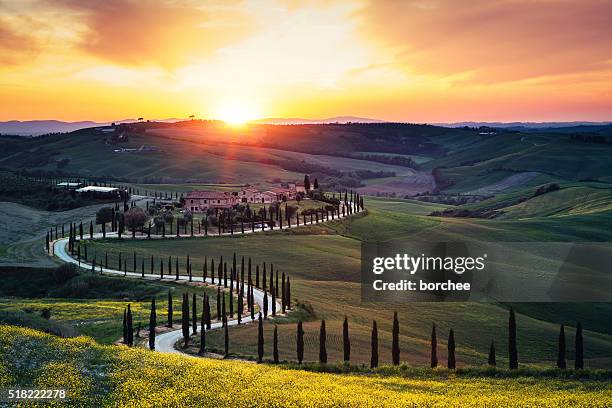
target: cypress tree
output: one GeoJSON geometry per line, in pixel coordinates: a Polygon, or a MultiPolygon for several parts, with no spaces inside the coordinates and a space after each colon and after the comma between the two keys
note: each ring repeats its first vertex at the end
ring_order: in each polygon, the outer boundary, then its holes
{"type": "Polygon", "coordinates": [[[285,274],[283,271],[282,276],[282,284],[281,297],[281,301],[282,313],[284,314],[286,311],[286,289],[285,274]]]}
{"type": "Polygon", "coordinates": [[[268,297],[266,289],[264,289],[263,305],[264,313],[264,318],[267,319],[268,311],[268,297]]]}
{"type": "Polygon", "coordinates": [[[217,320],[221,321],[222,317],[221,306],[221,294],[220,287],[218,287],[216,302],[217,316],[217,320]]]}
{"type": "Polygon", "coordinates": [[[493,367],[497,366],[496,365],[496,352],[494,342],[492,339],[489,351],[488,362],[489,365],[493,367]]]}
{"type": "Polygon", "coordinates": [[[156,309],[155,298],[153,298],[151,304],[150,318],[149,327],[149,337],[148,341],[150,350],[155,350],[155,328],[157,324],[156,319],[156,309]]]}
{"type": "Polygon", "coordinates": [[[145,276],[145,262],[143,257],[141,260],[141,277],[144,278],[145,276]]]}
{"type": "Polygon", "coordinates": [[[132,317],[131,308],[130,304],[128,304],[127,311],[127,328],[128,344],[130,347],[133,346],[133,322],[132,317]]]}
{"type": "Polygon", "coordinates": [[[436,368],[438,364],[437,349],[437,341],[436,328],[435,324],[436,323],[432,324],[431,341],[431,356],[430,367],[432,368],[436,368]]]}
{"type": "Polygon", "coordinates": [[[266,264],[264,261],[263,265],[262,280],[262,289],[267,290],[267,275],[266,264]]]}
{"type": "Polygon", "coordinates": [[[274,326],[273,341],[273,360],[275,364],[279,364],[279,359],[278,340],[277,325],[274,326]]]}
{"type": "Polygon", "coordinates": [[[448,358],[447,367],[450,369],[455,369],[456,367],[455,354],[455,346],[454,333],[452,329],[451,329],[449,333],[448,344],[447,343],[448,353],[448,358]]]}
{"type": "Polygon", "coordinates": [[[215,284],[215,267],[214,260],[215,259],[211,258],[211,283],[214,284],[215,284]]]}
{"type": "Polygon", "coordinates": [[[510,369],[518,369],[518,353],[517,348],[516,329],[517,331],[516,325],[515,312],[511,307],[510,311],[508,327],[509,327],[508,338],[509,366],[510,369]]]}
{"type": "Polygon", "coordinates": [[[378,337],[377,324],[375,320],[374,319],[373,323],[371,335],[371,363],[369,367],[374,368],[378,367],[378,337]]]}
{"type": "Polygon", "coordinates": [[[233,292],[231,289],[228,294],[229,294],[229,314],[230,318],[233,318],[234,311],[233,300],[233,292]]]}
{"type": "Polygon", "coordinates": [[[345,363],[350,361],[350,356],[351,348],[349,334],[349,328],[347,316],[345,315],[344,321],[343,324],[343,349],[344,359],[345,363]]]}
{"type": "Polygon", "coordinates": [[[299,320],[297,326],[297,334],[296,339],[297,355],[298,363],[301,364],[303,360],[304,352],[304,334],[302,322],[303,321],[299,320]]]}
{"type": "Polygon", "coordinates": [[[392,337],[392,361],[393,365],[399,365],[400,361],[399,333],[399,324],[397,312],[394,312],[393,322],[392,337]]]}
{"type": "Polygon", "coordinates": [[[276,316],[276,301],[275,290],[274,286],[272,286],[271,291],[271,299],[272,315],[273,317],[276,316]]]}
{"type": "Polygon", "coordinates": [[[252,283],[250,286],[250,306],[251,320],[254,320],[254,314],[255,310],[254,303],[254,295],[253,293],[254,289],[252,283]]]}
{"type": "Polygon", "coordinates": [[[564,326],[563,323],[560,327],[560,330],[558,340],[558,346],[557,367],[560,369],[566,369],[566,361],[565,356],[566,348],[565,335],[564,326]]]}
{"type": "Polygon", "coordinates": [[[127,309],[124,308],[123,319],[123,343],[127,345],[128,345],[127,323],[127,309]]]}
{"type": "Polygon", "coordinates": [[[206,326],[207,322],[206,311],[207,311],[206,304],[206,300],[207,296],[205,294],[203,300],[203,305],[201,319],[200,343],[199,354],[201,355],[205,354],[206,342],[206,326]]]}
{"type": "Polygon", "coordinates": [[[187,348],[189,341],[189,303],[188,294],[183,292],[182,303],[182,316],[181,323],[182,331],[184,342],[183,348],[187,348]]]}
{"type": "Polygon", "coordinates": [[[192,320],[192,326],[193,334],[197,334],[197,320],[198,316],[197,315],[197,310],[196,295],[194,292],[192,295],[192,307],[193,311],[192,320]]]}
{"type": "Polygon", "coordinates": [[[226,359],[229,355],[229,333],[227,321],[227,317],[225,316],[223,317],[224,323],[224,356],[226,359]]]}
{"type": "Polygon", "coordinates": [[[287,276],[286,287],[286,301],[287,309],[291,310],[292,309],[291,302],[291,293],[290,280],[289,276],[287,276]]]}
{"type": "Polygon", "coordinates": [[[584,347],[583,340],[582,327],[580,322],[578,322],[576,327],[575,348],[575,368],[576,370],[584,368],[584,347]]]}
{"type": "Polygon", "coordinates": [[[205,259],[203,265],[203,282],[205,283],[207,279],[208,271],[207,272],[208,264],[207,256],[205,256],[205,259]]]}
{"type": "Polygon", "coordinates": [[[257,264],[256,267],[255,285],[258,289],[260,287],[259,284],[259,264],[257,264]]]}
{"type": "Polygon", "coordinates": [[[178,255],[175,260],[175,280],[178,280],[179,278],[179,260],[178,255]]]}
{"type": "Polygon", "coordinates": [[[325,321],[324,318],[321,322],[319,338],[319,362],[323,364],[327,363],[326,337],[326,330],[325,321]]]}
{"type": "Polygon", "coordinates": [[[167,310],[168,320],[167,327],[172,328],[173,326],[173,301],[171,292],[169,289],[168,294],[168,301],[167,310]]]}
{"type": "Polygon", "coordinates": [[[226,309],[226,302],[224,294],[222,294],[222,309],[221,313],[222,317],[222,324],[225,325],[225,318],[227,314],[226,309]]]}
{"type": "Polygon", "coordinates": [[[258,322],[258,336],[257,345],[258,357],[257,362],[260,363],[263,361],[264,349],[264,343],[263,322],[261,312],[259,313],[258,322]]]}
{"type": "Polygon", "coordinates": [[[160,280],[163,280],[164,276],[164,263],[163,259],[160,258],[160,280]]]}

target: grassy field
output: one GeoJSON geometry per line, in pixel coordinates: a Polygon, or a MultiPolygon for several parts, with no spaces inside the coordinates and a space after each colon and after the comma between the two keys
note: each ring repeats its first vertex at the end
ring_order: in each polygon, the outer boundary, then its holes
{"type": "MultiPolygon", "coordinates": [[[[443,206],[408,200],[389,200],[368,198],[366,202],[368,213],[354,218],[287,232],[272,232],[256,236],[216,237],[201,239],[134,241],[126,240],[120,244],[112,240],[95,242],[96,251],[107,251],[112,258],[119,250],[129,253],[135,251],[145,257],[175,255],[183,262],[188,253],[198,272],[205,257],[230,259],[234,252],[240,256],[251,257],[254,263],[273,263],[278,270],[291,276],[293,296],[299,301],[311,305],[315,315],[305,326],[308,344],[306,355],[308,359],[317,359],[318,319],[325,318],[328,326],[330,362],[341,359],[341,323],[345,314],[349,317],[357,362],[367,362],[371,321],[377,319],[381,338],[381,360],[390,360],[391,311],[398,310],[402,324],[401,337],[404,360],[415,365],[426,364],[428,356],[428,338],[433,321],[439,326],[442,345],[450,327],[455,330],[458,346],[458,357],[461,364],[481,364],[485,362],[489,343],[493,338],[501,351],[506,348],[507,311],[503,305],[480,303],[411,304],[381,305],[363,304],[360,297],[360,246],[362,240],[461,239],[486,240],[553,240],[561,235],[573,240],[587,239],[586,219],[577,220],[573,217],[551,224],[552,220],[539,218],[522,221],[479,220],[430,217],[424,215],[443,206]]],[[[555,313],[555,305],[532,305],[519,319],[519,340],[522,361],[550,363],[554,361],[558,323],[563,322],[571,328],[576,320],[581,320],[589,333],[588,364],[592,366],[606,366],[612,353],[612,338],[593,317],[588,306],[562,309],[562,313],[555,313]]],[[[232,351],[238,354],[251,355],[255,354],[256,330],[253,326],[232,329],[232,351]]],[[[282,358],[294,359],[295,321],[279,319],[282,358]]],[[[212,333],[210,344],[221,349],[221,336],[212,333]]],[[[609,233],[594,225],[592,230],[606,238],[609,233]]],[[[602,305],[601,313],[607,316],[612,314],[609,307],[602,305]]],[[[531,267],[522,272],[531,277],[531,267]]],[[[599,216],[592,219],[593,224],[602,220],[599,216]]],[[[271,325],[266,325],[269,339],[271,325]]]]}
{"type": "Polygon", "coordinates": [[[330,406],[391,407],[417,405],[422,406],[504,406],[609,406],[612,396],[608,372],[585,372],[582,379],[564,378],[560,372],[548,377],[529,377],[504,378],[502,369],[500,378],[489,378],[476,375],[454,375],[442,370],[435,374],[393,370],[383,375],[346,374],[342,375],[307,372],[265,365],[246,364],[241,362],[210,360],[196,360],[180,356],[156,354],[142,349],[101,346],[86,338],[62,339],[28,329],[0,325],[0,386],[14,385],[53,388],[68,388],[70,405],[93,406],[157,406],[178,407],[199,405],[223,407],[272,406],[330,406]]]}
{"type": "MultiPolygon", "coordinates": [[[[122,312],[130,303],[134,318],[134,329],[140,324],[144,336],[148,326],[151,299],[155,296],[158,309],[157,317],[159,325],[167,323],[168,290],[172,293],[175,324],[180,319],[181,301],[181,293],[196,294],[197,303],[199,308],[204,292],[211,297],[213,318],[217,317],[214,305],[217,293],[216,289],[200,286],[190,286],[180,283],[137,280],[113,276],[99,276],[84,272],[70,278],[58,278],[53,269],[31,268],[0,268],[0,278],[2,282],[0,289],[0,324],[13,324],[48,329],[52,332],[63,335],[78,333],[90,336],[102,343],[113,343],[122,336],[122,312]],[[39,319],[44,310],[51,316],[46,319],[39,319]]],[[[225,294],[227,303],[230,297],[225,294]]]]}

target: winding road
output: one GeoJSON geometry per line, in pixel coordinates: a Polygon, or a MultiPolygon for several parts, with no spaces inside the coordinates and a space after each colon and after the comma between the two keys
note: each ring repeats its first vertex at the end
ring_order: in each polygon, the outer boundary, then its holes
{"type": "MultiPolygon", "coordinates": [[[[178,329],[162,333],[156,335],[155,344],[155,350],[161,352],[186,354],[174,347],[182,337],[182,330],[178,329]]],[[[68,238],[60,238],[52,242],[53,255],[65,262],[75,264],[82,268],[91,270],[92,264],[75,259],[66,249],[68,242],[68,238]]],[[[146,279],[159,281],[176,282],[176,275],[161,278],[159,274],[145,274],[134,272],[126,272],[116,269],[100,267],[98,264],[95,269],[105,274],[111,274],[138,279],[146,279]]],[[[253,291],[254,301],[262,312],[264,307],[263,302],[264,296],[264,292],[254,286],[253,291]]],[[[145,235],[137,235],[135,239],[173,239],[190,238],[192,235],[184,235],[177,237],[168,235],[164,237],[157,235],[153,235],[149,238],[145,235]]],[[[285,225],[281,229],[298,228],[317,223],[313,221],[304,224],[288,226],[285,225]]],[[[250,314],[243,316],[241,324],[249,323],[257,321],[257,316],[252,321],[250,314]]],[[[203,277],[192,276],[192,282],[196,283],[200,283],[204,282],[203,277]]],[[[211,330],[223,327],[220,321],[211,324],[211,330]]],[[[233,326],[238,325],[238,320],[234,319],[226,321],[229,326],[233,326]]],[[[189,281],[189,275],[179,275],[179,281],[189,281]]],[[[106,238],[117,238],[117,233],[106,233],[106,238]]],[[[257,229],[255,231],[249,230],[245,230],[244,234],[250,234],[264,231],[257,229]]],[[[268,308],[268,314],[271,315],[272,311],[272,304],[269,297],[268,308]]],[[[102,238],[102,233],[94,233],[93,240],[102,238]]],[[[334,220],[350,217],[347,211],[345,216],[339,215],[334,220]]],[[[276,301],[276,310],[281,311],[281,304],[276,301]]],[[[363,210],[355,209],[352,215],[357,214],[363,210]]],[[[127,234],[123,234],[126,240],[133,239],[127,234]]],[[[207,278],[206,282],[212,284],[212,278],[207,278]]],[[[224,233],[220,236],[231,236],[231,233],[224,233]]],[[[242,232],[236,232],[232,235],[242,235],[242,232]]],[[[319,223],[328,222],[319,219],[319,223]]],[[[84,236],[83,240],[92,239],[84,236]]],[[[193,236],[204,237],[201,234],[195,235],[193,236]]],[[[198,332],[202,327],[198,324],[198,332]]],[[[279,230],[281,227],[278,227],[273,230],[279,230]]],[[[209,235],[212,236],[219,236],[219,234],[209,235]]],[[[348,205],[353,205],[349,201],[348,205]]],[[[235,286],[239,282],[234,282],[235,286]]],[[[267,228],[266,232],[271,230],[267,228]]]]}

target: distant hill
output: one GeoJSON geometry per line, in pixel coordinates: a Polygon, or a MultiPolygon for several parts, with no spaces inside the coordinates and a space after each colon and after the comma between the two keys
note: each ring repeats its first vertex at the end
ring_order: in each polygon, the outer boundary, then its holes
{"type": "Polygon", "coordinates": [[[252,123],[267,124],[289,125],[294,124],[317,124],[338,123],[342,124],[349,123],[385,123],[386,121],[382,120],[350,116],[338,116],[336,117],[321,119],[286,118],[265,118],[252,121],[252,123]]]}
{"type": "MultiPolygon", "coordinates": [[[[136,122],[137,119],[132,118],[130,119],[124,119],[111,122],[80,121],[74,122],[68,122],[56,120],[41,120],[19,121],[15,120],[0,122],[0,134],[8,135],[31,136],[36,136],[51,133],[66,133],[85,128],[110,125],[112,123],[125,123],[136,122]]],[[[155,120],[157,122],[174,122],[182,119],[170,118],[171,119],[155,120]]]]}
{"type": "Polygon", "coordinates": [[[436,123],[433,125],[448,127],[478,127],[485,126],[483,127],[501,128],[518,130],[539,129],[537,130],[562,128],[580,127],[595,126],[606,126],[612,124],[612,122],[594,122],[584,121],[562,122],[485,122],[465,121],[467,122],[443,123],[436,123]]]}

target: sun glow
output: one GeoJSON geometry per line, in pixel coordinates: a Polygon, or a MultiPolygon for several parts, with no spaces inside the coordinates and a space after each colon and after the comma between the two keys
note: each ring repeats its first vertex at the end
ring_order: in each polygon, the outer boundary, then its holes
{"type": "Polygon", "coordinates": [[[219,106],[215,113],[215,118],[221,120],[231,126],[243,126],[248,122],[262,117],[254,106],[241,101],[231,101],[219,106]]]}

